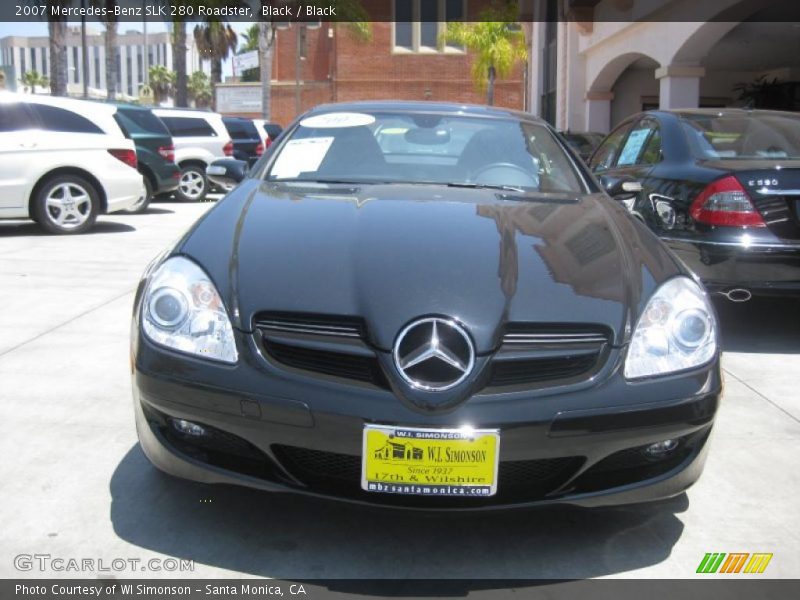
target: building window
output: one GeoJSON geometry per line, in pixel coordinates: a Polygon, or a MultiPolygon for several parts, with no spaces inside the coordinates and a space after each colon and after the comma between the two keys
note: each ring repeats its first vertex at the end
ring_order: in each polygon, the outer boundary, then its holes
{"type": "Polygon", "coordinates": [[[79,47],[75,46],[72,48],[73,60],[73,66],[74,70],[73,71],[74,74],[73,83],[80,83],[80,68],[81,62],[80,64],[78,48],[79,47]]]}
{"type": "Polygon", "coordinates": [[[395,51],[406,52],[462,52],[464,49],[450,42],[440,46],[439,40],[445,31],[448,22],[463,21],[466,13],[465,0],[394,0],[393,46],[395,51]]]}
{"type": "Polygon", "coordinates": [[[133,46],[125,46],[126,58],[127,87],[127,93],[129,96],[133,96],[133,75],[132,62],[133,46]]]}
{"type": "Polygon", "coordinates": [[[30,59],[31,69],[33,70],[37,70],[36,65],[36,53],[35,48],[30,48],[30,59]]]}
{"type": "Polygon", "coordinates": [[[144,81],[144,59],[143,46],[137,46],[137,83],[140,83],[144,81]]]}
{"type": "Polygon", "coordinates": [[[20,75],[21,75],[25,74],[26,70],[26,61],[25,50],[24,48],[20,48],[20,53],[19,51],[20,59],[20,75]]]}
{"type": "Polygon", "coordinates": [[[93,46],[92,49],[94,61],[94,72],[95,88],[100,89],[101,85],[100,80],[101,80],[100,73],[100,48],[96,46],[93,46]]]}
{"type": "Polygon", "coordinates": [[[48,73],[48,64],[49,48],[43,48],[42,51],[42,70],[43,74],[47,75],[48,73]]]}

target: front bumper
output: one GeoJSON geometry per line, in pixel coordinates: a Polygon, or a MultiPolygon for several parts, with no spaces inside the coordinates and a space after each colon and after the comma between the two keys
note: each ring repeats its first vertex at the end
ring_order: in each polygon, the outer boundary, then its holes
{"type": "Polygon", "coordinates": [[[618,353],[610,356],[608,367],[586,384],[557,389],[497,394],[477,394],[447,414],[428,415],[408,409],[388,391],[284,372],[261,360],[251,336],[237,332],[244,347],[237,366],[223,366],[160,349],[136,333],[133,340],[133,391],[137,428],[143,450],[153,464],[167,473],[199,482],[237,484],[271,491],[303,493],[353,502],[409,508],[471,510],[561,504],[600,506],[657,500],[680,494],[699,477],[705,460],[707,444],[722,387],[718,361],[700,371],[631,385],[621,377],[618,353]],[[436,498],[374,494],[360,490],[360,457],[364,423],[399,424],[410,427],[457,427],[467,424],[477,428],[498,428],[501,436],[498,494],[490,498],[436,498]],[[200,442],[178,433],[169,424],[169,418],[185,419],[206,426],[210,437],[200,442]],[[682,441],[672,455],[656,460],[645,457],[642,446],[676,437],[682,441]]]}
{"type": "Polygon", "coordinates": [[[704,283],[710,292],[723,292],[737,288],[743,288],[760,295],[800,295],[800,244],[777,244],[759,243],[747,244],[739,242],[701,241],[667,238],[662,238],[670,248],[704,283]]]}

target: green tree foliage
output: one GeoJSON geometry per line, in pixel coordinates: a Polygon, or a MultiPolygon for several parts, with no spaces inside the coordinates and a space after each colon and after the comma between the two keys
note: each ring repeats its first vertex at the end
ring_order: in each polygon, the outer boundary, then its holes
{"type": "Polygon", "coordinates": [[[47,77],[35,70],[26,71],[21,77],[20,80],[26,90],[33,94],[36,93],[35,87],[45,87],[49,85],[49,80],[47,77]]]}
{"type": "Polygon", "coordinates": [[[492,105],[494,101],[494,91],[496,77],[507,77],[518,62],[527,60],[527,54],[524,34],[516,20],[519,13],[518,6],[514,3],[501,6],[496,5],[482,12],[480,22],[468,23],[455,22],[449,23],[441,41],[457,44],[464,47],[474,54],[472,69],[472,77],[477,89],[487,91],[487,104],[492,105]]]}

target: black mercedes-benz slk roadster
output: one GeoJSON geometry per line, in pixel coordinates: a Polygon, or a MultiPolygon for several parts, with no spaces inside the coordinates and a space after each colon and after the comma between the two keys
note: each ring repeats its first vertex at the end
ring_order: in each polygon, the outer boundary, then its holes
{"type": "Polygon", "coordinates": [[[648,228],[602,191],[595,179],[546,124],[526,114],[495,108],[429,103],[326,104],[298,118],[250,171],[233,159],[219,160],[208,171],[219,185],[235,188],[146,270],[136,294],[131,343],[135,413],[141,447],[153,464],[167,473],[201,482],[238,484],[278,492],[305,493],[356,502],[425,509],[481,509],[562,503],[596,506],[657,500],[680,494],[700,476],[722,387],[716,317],[703,287],[648,228]]]}

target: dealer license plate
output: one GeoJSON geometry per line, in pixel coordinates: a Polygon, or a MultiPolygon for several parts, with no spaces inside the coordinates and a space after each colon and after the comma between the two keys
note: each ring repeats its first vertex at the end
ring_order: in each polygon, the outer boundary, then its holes
{"type": "Polygon", "coordinates": [[[370,492],[440,496],[491,496],[496,493],[499,449],[499,432],[495,430],[437,429],[425,429],[372,425],[366,425],[363,432],[362,488],[370,492]]]}

